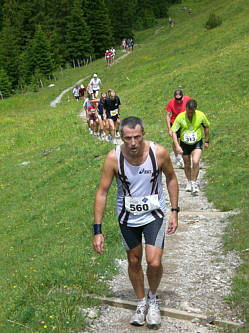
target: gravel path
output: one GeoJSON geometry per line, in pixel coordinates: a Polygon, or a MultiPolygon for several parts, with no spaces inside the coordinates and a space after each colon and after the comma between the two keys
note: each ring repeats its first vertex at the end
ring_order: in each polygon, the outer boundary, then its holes
{"type": "MultiPolygon", "coordinates": [[[[76,82],[73,86],[69,87],[61,92],[60,95],[55,98],[50,104],[51,107],[56,107],[57,104],[61,102],[61,100],[65,93],[67,93],[69,91],[73,90],[73,89],[77,83],[79,86],[82,82],[90,77],[90,75],[89,75],[85,77],[76,82]]],[[[121,56],[114,61],[111,65],[111,66],[117,63],[124,58],[130,54],[130,52],[127,52],[121,56]]]]}
{"type": "MultiPolygon", "coordinates": [[[[158,292],[161,306],[203,314],[208,316],[212,315],[217,319],[237,321],[236,316],[224,301],[224,297],[230,293],[232,279],[235,268],[239,266],[240,262],[239,256],[234,252],[224,253],[223,248],[222,237],[229,213],[223,213],[214,209],[212,203],[208,202],[203,191],[206,182],[203,177],[206,170],[201,169],[199,177],[201,191],[199,197],[194,197],[189,193],[185,192],[185,177],[183,169],[175,169],[180,188],[179,199],[181,210],[179,217],[179,227],[175,235],[166,236],[163,260],[164,272],[158,292]]],[[[144,333],[150,330],[146,327],[135,327],[130,325],[129,321],[132,311],[113,307],[107,305],[103,305],[88,312],[94,317],[93,313],[102,313],[99,319],[89,319],[91,324],[87,332],[99,333],[105,331],[109,333],[130,332],[139,332],[144,333]]],[[[180,320],[162,316],[162,324],[158,332],[178,333],[185,332],[192,333],[225,332],[212,325],[204,324],[197,318],[192,321],[180,320]]],[[[110,288],[114,297],[132,301],[136,301],[136,297],[128,278],[127,269],[127,260],[116,261],[121,271],[110,283],[110,288]]],[[[169,197],[164,183],[165,195],[169,206],[169,197]]],[[[149,286],[146,280],[146,289],[149,286]]],[[[145,261],[143,267],[146,268],[145,261]]]]}

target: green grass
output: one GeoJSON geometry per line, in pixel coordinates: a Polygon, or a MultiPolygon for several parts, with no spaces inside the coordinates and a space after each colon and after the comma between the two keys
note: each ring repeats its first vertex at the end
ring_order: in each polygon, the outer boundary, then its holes
{"type": "MultiPolygon", "coordinates": [[[[210,182],[206,188],[207,197],[221,210],[237,209],[239,214],[232,216],[224,237],[224,249],[237,250],[243,259],[243,264],[237,269],[233,282],[233,291],[228,301],[243,319],[249,320],[249,309],[248,280],[249,272],[247,251],[249,234],[248,215],[248,112],[249,106],[247,97],[249,72],[248,65],[249,41],[248,2],[240,0],[232,1],[218,0],[212,1],[186,1],[169,9],[175,25],[171,30],[167,20],[161,20],[156,27],[137,33],[135,51],[110,69],[102,58],[88,66],[56,74],[57,79],[55,88],[46,88],[37,93],[28,93],[0,101],[0,169],[0,200],[1,204],[0,221],[0,274],[0,332],[49,331],[59,332],[78,331],[88,325],[78,308],[91,306],[84,295],[88,293],[109,294],[106,282],[115,272],[114,259],[125,255],[121,245],[115,213],[115,184],[111,187],[103,226],[106,242],[104,256],[97,256],[92,249],[93,202],[105,155],[111,148],[110,144],[97,142],[92,138],[78,116],[82,104],[74,101],[69,91],[55,109],[48,105],[64,89],[73,85],[80,79],[97,72],[101,78],[105,89],[114,88],[121,99],[121,116],[136,115],[145,120],[147,138],[162,144],[170,149],[171,143],[166,131],[165,118],[165,106],[176,88],[181,84],[185,94],[197,99],[199,109],[205,112],[211,122],[210,148],[203,156],[209,167],[206,174],[210,182]],[[204,28],[210,12],[214,10],[222,19],[222,25],[209,31],[204,28]],[[184,5],[193,9],[193,16],[176,11],[184,5]],[[23,161],[29,162],[28,166],[19,166],[23,161]],[[46,156],[42,153],[46,150],[52,151],[46,156]],[[155,30],[163,26],[158,33],[154,34],[155,30]],[[71,96],[71,101],[67,102],[67,96],[71,96]]],[[[239,332],[249,331],[247,326],[239,332]]]]}

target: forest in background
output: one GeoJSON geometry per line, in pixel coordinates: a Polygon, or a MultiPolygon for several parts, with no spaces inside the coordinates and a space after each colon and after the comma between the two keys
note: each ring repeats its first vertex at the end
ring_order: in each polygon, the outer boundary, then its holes
{"type": "Polygon", "coordinates": [[[0,0],[0,85],[1,97],[7,97],[20,90],[24,91],[30,87],[36,87],[38,81],[52,77],[54,71],[63,68],[76,65],[80,66],[87,61],[103,57],[106,49],[120,45],[123,38],[132,38],[135,31],[153,26],[158,18],[168,17],[168,7],[174,3],[181,3],[181,0],[63,0],[8,0],[0,0]]]}

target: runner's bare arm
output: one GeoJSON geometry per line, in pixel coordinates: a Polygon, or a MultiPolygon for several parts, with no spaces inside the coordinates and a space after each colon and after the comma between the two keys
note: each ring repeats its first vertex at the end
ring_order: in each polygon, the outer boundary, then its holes
{"type": "Polygon", "coordinates": [[[178,142],[177,135],[175,132],[172,132],[172,137],[174,144],[176,148],[176,150],[178,154],[182,154],[183,152],[183,151],[181,147],[178,142]]]}
{"type": "MultiPolygon", "coordinates": [[[[177,208],[178,206],[178,182],[172,164],[169,153],[168,152],[165,148],[159,145],[157,145],[157,151],[156,149],[158,161],[159,170],[160,168],[163,172],[166,178],[166,182],[172,208],[177,208]]],[[[168,227],[167,234],[173,234],[176,230],[178,226],[178,214],[175,210],[173,213],[172,211],[169,219],[169,223],[168,227]]]]}
{"type": "MultiPolygon", "coordinates": [[[[111,150],[106,157],[103,168],[99,186],[95,196],[94,211],[94,224],[102,224],[102,221],[107,200],[108,192],[113,180],[114,176],[117,171],[117,160],[115,150],[111,150]]],[[[104,246],[104,238],[102,234],[98,234],[93,236],[93,246],[96,252],[100,254],[102,253],[104,246]]]]}
{"type": "Polygon", "coordinates": [[[166,122],[168,129],[169,135],[172,136],[172,132],[170,124],[170,114],[167,110],[166,113],[166,122]]]}
{"type": "Polygon", "coordinates": [[[204,149],[206,149],[206,151],[209,147],[209,127],[204,127],[205,141],[204,149]]]}

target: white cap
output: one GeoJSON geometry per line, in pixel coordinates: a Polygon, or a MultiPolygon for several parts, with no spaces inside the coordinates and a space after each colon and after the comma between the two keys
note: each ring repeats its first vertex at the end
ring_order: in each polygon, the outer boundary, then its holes
{"type": "Polygon", "coordinates": [[[80,87],[80,88],[84,88],[83,83],[80,87]]]}
{"type": "Polygon", "coordinates": [[[94,74],[93,77],[96,78],[97,78],[97,74],[94,74]]]}

